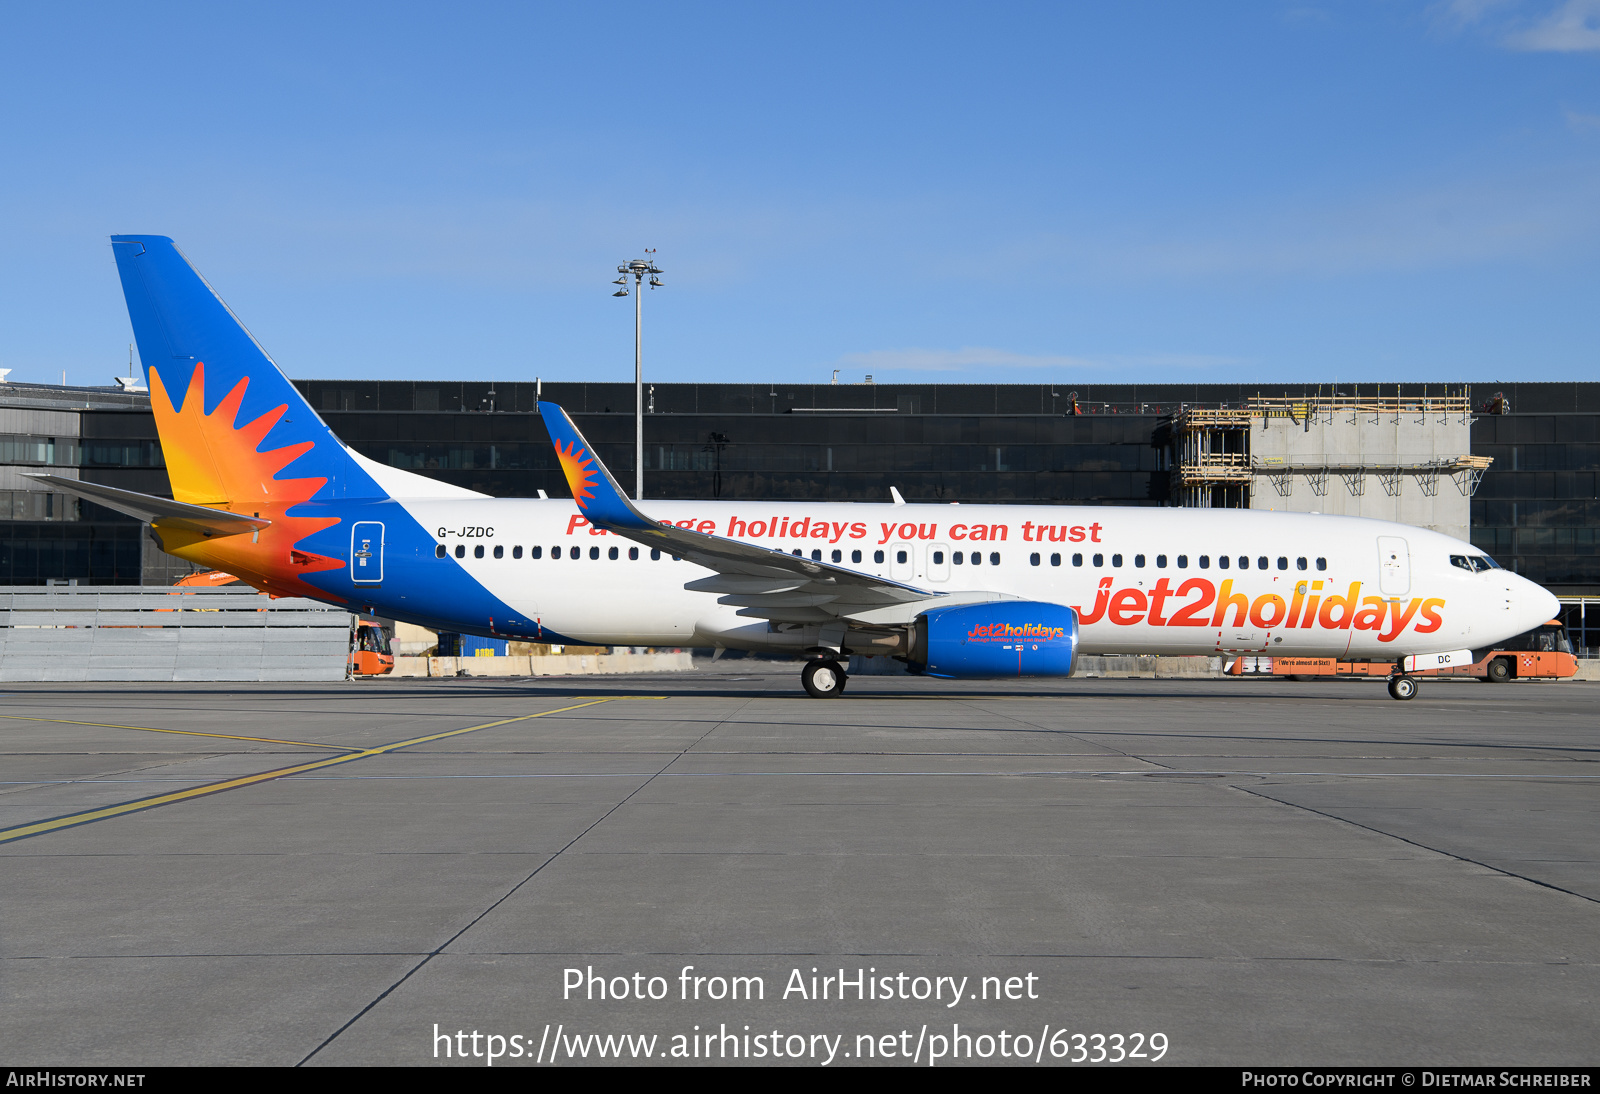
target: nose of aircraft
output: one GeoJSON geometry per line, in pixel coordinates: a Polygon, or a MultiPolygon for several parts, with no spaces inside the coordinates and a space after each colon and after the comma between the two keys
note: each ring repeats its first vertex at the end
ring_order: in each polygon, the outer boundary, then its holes
{"type": "Polygon", "coordinates": [[[1518,619],[1521,630],[1529,630],[1558,616],[1560,603],[1557,597],[1541,586],[1519,575],[1508,574],[1509,581],[1508,592],[1512,610],[1518,619]]]}

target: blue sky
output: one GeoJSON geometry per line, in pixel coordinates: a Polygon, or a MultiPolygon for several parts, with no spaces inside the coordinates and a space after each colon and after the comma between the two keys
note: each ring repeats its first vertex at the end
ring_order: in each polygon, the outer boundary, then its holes
{"type": "Polygon", "coordinates": [[[104,383],[125,370],[129,329],[106,236],[137,231],[171,235],[292,377],[632,379],[632,302],[610,297],[615,266],[653,246],[667,286],[645,299],[646,375],[657,380],[826,382],[837,368],[843,381],[1034,382],[1455,381],[1600,378],[1600,0],[1194,4],[608,4],[0,5],[0,364],[18,381],[104,383]]]}

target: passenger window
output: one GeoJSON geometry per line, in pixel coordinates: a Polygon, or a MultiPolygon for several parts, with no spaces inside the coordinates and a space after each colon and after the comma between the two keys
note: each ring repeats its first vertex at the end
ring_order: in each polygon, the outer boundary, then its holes
{"type": "Polygon", "coordinates": [[[1051,558],[1051,565],[1058,568],[1061,564],[1061,555],[1058,553],[1052,553],[1051,558]]]}
{"type": "Polygon", "coordinates": [[[1097,553],[1092,556],[1092,563],[1094,567],[1099,568],[1104,566],[1104,555],[1097,553]]]}
{"type": "Polygon", "coordinates": [[[1082,567],[1084,563],[1084,556],[1080,553],[1074,553],[1072,556],[1072,563],[1074,567],[1082,567]]]}
{"type": "Polygon", "coordinates": [[[1001,563],[1000,554],[996,552],[992,552],[989,557],[990,566],[997,566],[1001,563]]]}
{"type": "Polygon", "coordinates": [[[1134,564],[1136,568],[1144,568],[1146,564],[1146,556],[1142,554],[1136,554],[1134,558],[1134,564]]]}
{"type": "Polygon", "coordinates": [[[464,559],[466,552],[465,546],[458,544],[455,549],[455,557],[464,559]]]}
{"type": "Polygon", "coordinates": [[[934,551],[932,554],[932,561],[934,565],[942,565],[944,562],[944,552],[940,551],[934,551]]]}
{"type": "MultiPolygon", "coordinates": [[[[1210,566],[1210,557],[1205,555],[1198,556],[1198,565],[1200,569],[1208,569],[1210,566]]],[[[1226,561],[1224,557],[1223,561],[1224,565],[1226,561]]]]}
{"type": "Polygon", "coordinates": [[[1305,571],[1308,567],[1308,560],[1304,557],[1297,557],[1296,562],[1296,568],[1300,571],[1305,571]]]}
{"type": "Polygon", "coordinates": [[[650,560],[654,561],[661,559],[661,553],[659,549],[651,549],[650,554],[650,560]]]}
{"type": "MultiPolygon", "coordinates": [[[[797,548],[791,551],[792,557],[802,557],[802,550],[797,548]]],[[[677,556],[674,556],[674,560],[677,561],[677,556]]]]}
{"type": "Polygon", "coordinates": [[[1034,566],[1039,566],[1041,563],[1041,555],[1038,553],[1032,553],[1030,556],[1030,564],[1034,566]]]}
{"type": "Polygon", "coordinates": [[[811,559],[814,561],[822,561],[822,553],[820,549],[813,549],[811,553],[811,559]]]}
{"type": "Polygon", "coordinates": [[[874,551],[874,564],[882,564],[885,559],[885,553],[881,550],[874,551]]]}
{"type": "Polygon", "coordinates": [[[493,557],[497,559],[504,559],[504,549],[503,545],[495,545],[493,552],[493,557]]]}
{"type": "Polygon", "coordinates": [[[1277,568],[1281,571],[1286,571],[1289,567],[1288,558],[1285,556],[1280,556],[1277,561],[1277,568]]]}
{"type": "Polygon", "coordinates": [[[1319,571],[1326,571],[1327,567],[1327,561],[1325,557],[1318,557],[1316,560],[1316,569],[1319,571]]]}
{"type": "Polygon", "coordinates": [[[608,549],[608,560],[618,560],[619,556],[619,548],[614,546],[608,549]]]}
{"type": "Polygon", "coordinates": [[[447,550],[445,545],[441,544],[436,546],[436,558],[443,558],[447,557],[447,550]]]}
{"type": "Polygon", "coordinates": [[[842,551],[836,549],[831,552],[831,561],[834,563],[841,563],[843,556],[842,551]]]}
{"type": "Polygon", "coordinates": [[[970,564],[976,566],[981,565],[982,561],[982,555],[978,552],[972,552],[970,558],[970,564]]]}
{"type": "Polygon", "coordinates": [[[1239,556],[1238,563],[1239,568],[1243,570],[1248,570],[1250,567],[1250,562],[1248,556],[1239,556]]]}
{"type": "Polygon", "coordinates": [[[522,546],[518,545],[513,547],[512,556],[515,559],[521,559],[523,555],[523,550],[522,546]]]}
{"type": "Polygon", "coordinates": [[[474,556],[476,559],[480,559],[484,558],[485,554],[484,546],[480,544],[474,547],[474,556]]]}
{"type": "Polygon", "coordinates": [[[1257,560],[1257,569],[1265,570],[1269,568],[1269,559],[1265,556],[1260,556],[1257,560]]]}
{"type": "Polygon", "coordinates": [[[1178,555],[1176,561],[1177,568],[1184,569],[1188,567],[1188,555],[1178,555]]]}
{"type": "Polygon", "coordinates": [[[1119,553],[1117,553],[1112,555],[1112,566],[1119,568],[1123,565],[1123,556],[1119,553]]]}
{"type": "Polygon", "coordinates": [[[953,553],[952,559],[953,564],[960,565],[964,563],[964,553],[958,551],[953,553]]]}
{"type": "Polygon", "coordinates": [[[858,564],[862,561],[862,552],[859,550],[853,550],[851,553],[851,562],[858,564]]]}
{"type": "Polygon", "coordinates": [[[630,547],[628,556],[630,560],[638,560],[639,556],[639,548],[635,547],[630,547]]]}
{"type": "Polygon", "coordinates": [[[1168,564],[1168,557],[1164,554],[1158,554],[1156,557],[1156,568],[1166,568],[1168,564]]]}
{"type": "Polygon", "coordinates": [[[590,548],[589,557],[592,560],[598,560],[600,555],[600,549],[596,546],[590,548]]]}
{"type": "MultiPolygon", "coordinates": [[[[1220,569],[1229,569],[1231,560],[1229,556],[1218,556],[1217,564],[1220,569]]],[[[1202,556],[1202,568],[1206,566],[1205,556],[1202,556]]]]}

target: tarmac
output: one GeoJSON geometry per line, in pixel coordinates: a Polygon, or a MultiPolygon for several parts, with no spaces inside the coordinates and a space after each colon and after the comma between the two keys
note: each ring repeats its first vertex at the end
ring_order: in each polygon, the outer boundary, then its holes
{"type": "Polygon", "coordinates": [[[0,1040],[7,1065],[133,1068],[177,1064],[543,1066],[571,1063],[854,1065],[1072,1064],[1383,1065],[1594,1065],[1600,976],[1600,687],[1588,684],[1425,682],[1414,702],[1390,701],[1381,682],[1184,679],[972,683],[862,676],[837,701],[805,699],[793,668],[738,661],[676,676],[377,680],[322,684],[10,685],[0,695],[0,1040]]]}

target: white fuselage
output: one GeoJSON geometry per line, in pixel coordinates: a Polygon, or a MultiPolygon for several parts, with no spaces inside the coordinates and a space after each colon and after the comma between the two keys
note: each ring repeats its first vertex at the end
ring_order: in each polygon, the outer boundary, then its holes
{"type": "MultiPolygon", "coordinates": [[[[1232,510],[990,505],[646,501],[640,508],[652,519],[835,563],[947,596],[941,603],[1016,598],[1074,606],[1080,617],[1082,652],[1180,655],[1235,651],[1377,659],[1489,646],[1550,619],[1559,607],[1553,595],[1501,568],[1477,573],[1452,562],[1452,556],[1482,557],[1470,544],[1418,528],[1361,518],[1232,510]]],[[[437,565],[459,565],[490,594],[544,628],[583,642],[612,645],[719,645],[734,648],[793,648],[798,640],[773,637],[781,628],[683,585],[712,572],[589,526],[570,500],[404,498],[401,503],[447,551],[437,565]]],[[[862,625],[896,627],[935,604],[926,602],[854,617],[862,625]]]]}

